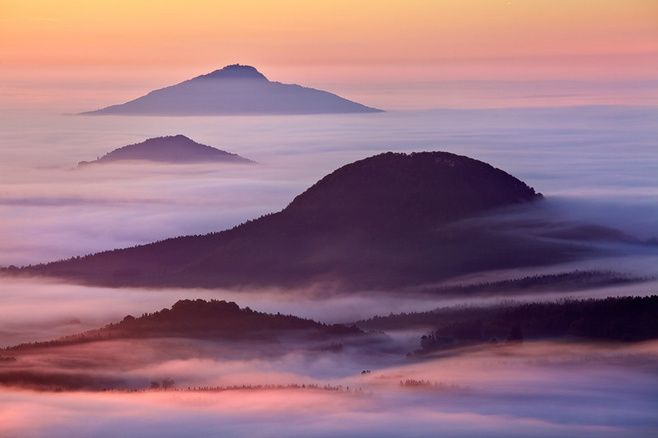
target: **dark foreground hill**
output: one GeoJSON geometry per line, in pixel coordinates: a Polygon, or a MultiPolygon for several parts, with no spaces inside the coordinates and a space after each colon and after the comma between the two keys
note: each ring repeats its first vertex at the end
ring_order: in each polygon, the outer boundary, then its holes
{"type": "Polygon", "coordinates": [[[238,163],[245,164],[254,162],[236,154],[198,143],[183,135],[149,138],[142,142],[125,146],[114,150],[93,161],[83,161],[78,164],[79,168],[93,164],[106,164],[124,161],[145,161],[178,164],[191,163],[238,163]]]}
{"type": "Polygon", "coordinates": [[[421,328],[432,329],[429,333],[421,338],[421,352],[425,353],[480,343],[565,338],[577,338],[594,340],[631,342],[658,339],[658,295],[644,297],[618,297],[602,299],[567,300],[553,302],[525,303],[509,303],[485,307],[466,306],[442,308],[427,312],[405,313],[374,318],[356,323],[360,328],[382,330],[405,330],[421,328]]]}
{"type": "MultiPolygon", "coordinates": [[[[343,349],[343,345],[360,345],[370,338],[357,327],[337,324],[330,325],[290,315],[270,314],[239,307],[236,303],[216,300],[206,301],[197,299],[177,301],[172,307],[137,317],[127,316],[121,321],[104,327],[50,341],[27,343],[0,349],[0,385],[41,390],[63,390],[142,389],[150,386],[148,377],[132,375],[129,370],[148,369],[164,388],[173,386],[174,382],[156,369],[172,360],[195,360],[230,361],[269,360],[293,352],[312,352],[316,354],[332,354],[343,349]]],[[[191,374],[185,377],[193,380],[199,376],[191,374]]]]}
{"type": "Polygon", "coordinates": [[[192,300],[186,299],[177,301],[172,307],[135,317],[129,315],[119,322],[110,324],[104,327],[51,341],[22,344],[7,348],[6,351],[17,351],[36,348],[68,345],[107,340],[146,338],[182,337],[198,339],[227,340],[278,340],[281,336],[296,335],[318,340],[337,338],[365,334],[355,326],[336,324],[330,325],[290,315],[272,314],[255,311],[248,307],[240,308],[236,303],[219,300],[206,301],[201,299],[192,300]]]}
{"type": "Polygon", "coordinates": [[[368,113],[381,111],[346,99],[328,92],[296,85],[270,81],[254,67],[235,64],[194,78],[175,85],[152,91],[146,95],[122,104],[112,106],[82,114],[103,115],[237,115],[260,114],[310,114],[333,113],[368,113]]]}
{"type": "Polygon", "coordinates": [[[199,236],[185,236],[145,245],[19,269],[6,269],[6,273],[51,276],[82,282],[118,286],[238,287],[257,286],[294,286],[335,283],[349,287],[388,288],[419,284],[482,270],[537,265],[565,260],[573,256],[573,247],[486,227],[478,222],[463,224],[459,220],[476,217],[497,208],[527,203],[542,198],[532,188],[505,172],[477,160],[444,152],[426,152],[409,154],[385,153],[349,164],[328,175],[297,197],[283,210],[240,225],[230,230],[199,236]]]}
{"type": "MultiPolygon", "coordinates": [[[[650,296],[529,303],[510,303],[480,307],[449,307],[429,312],[400,314],[374,318],[351,325],[328,325],[289,315],[261,313],[226,301],[183,300],[166,309],[136,317],[127,316],[122,321],[97,329],[47,342],[26,343],[0,350],[0,385],[43,390],[80,390],[165,388],[171,388],[175,382],[163,373],[175,372],[177,379],[197,381],[199,368],[193,366],[171,367],[172,362],[209,359],[213,362],[258,360],[263,362],[292,353],[334,363],[337,353],[346,354],[342,359],[361,360],[382,370],[389,370],[388,362],[380,362],[382,355],[403,354],[417,347],[412,342],[401,348],[400,339],[383,333],[396,330],[423,329],[430,332],[420,338],[420,346],[411,357],[424,359],[428,355],[461,354],[463,347],[478,348],[487,347],[491,352],[505,345],[513,344],[518,353],[524,354],[523,341],[558,341],[563,348],[565,342],[575,341],[574,346],[588,355],[595,342],[634,342],[658,339],[658,296],[650,296]]],[[[645,363],[654,369],[653,358],[640,354],[624,358],[645,363]]],[[[606,355],[593,358],[607,361],[615,357],[607,354],[615,350],[606,348],[606,355]]],[[[503,360],[511,351],[504,348],[498,351],[503,360]]]]}

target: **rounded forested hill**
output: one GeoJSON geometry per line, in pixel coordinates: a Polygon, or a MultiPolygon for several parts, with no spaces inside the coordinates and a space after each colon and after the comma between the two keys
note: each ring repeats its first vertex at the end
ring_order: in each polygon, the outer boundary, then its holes
{"type": "Polygon", "coordinates": [[[486,163],[467,157],[445,152],[395,153],[389,152],[361,160],[342,167],[323,178],[295,199],[285,211],[289,215],[302,215],[320,222],[326,222],[353,227],[357,224],[374,225],[431,226],[470,216],[489,209],[532,200],[541,196],[535,190],[511,175],[486,163]]]}

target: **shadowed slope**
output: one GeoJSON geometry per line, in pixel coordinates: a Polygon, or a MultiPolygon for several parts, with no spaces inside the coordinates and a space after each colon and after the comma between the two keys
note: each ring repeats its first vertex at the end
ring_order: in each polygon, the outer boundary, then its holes
{"type": "Polygon", "coordinates": [[[230,115],[253,114],[309,114],[332,113],[367,113],[381,111],[346,99],[328,92],[292,84],[286,84],[270,81],[253,67],[235,64],[175,85],[156,90],[134,100],[83,114],[100,115],[230,115]]]}
{"type": "Polygon", "coordinates": [[[483,162],[445,152],[428,152],[411,154],[385,153],[344,166],[321,180],[299,196],[285,209],[220,233],[175,238],[151,244],[31,267],[12,272],[60,277],[72,280],[109,285],[205,287],[276,286],[298,286],[316,283],[335,283],[349,287],[388,288],[413,285],[484,270],[545,264],[565,260],[572,256],[570,247],[496,230],[490,232],[486,226],[461,224],[459,220],[476,216],[496,208],[529,202],[541,197],[532,188],[510,175],[483,162]]]}

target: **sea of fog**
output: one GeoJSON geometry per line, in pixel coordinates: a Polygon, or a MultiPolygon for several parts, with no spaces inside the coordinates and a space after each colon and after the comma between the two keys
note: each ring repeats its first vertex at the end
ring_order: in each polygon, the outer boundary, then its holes
{"type": "Polygon", "coordinates": [[[386,151],[444,150],[477,158],[512,173],[547,196],[547,207],[571,220],[584,219],[616,227],[644,239],[658,235],[658,107],[592,107],[561,108],[448,110],[387,112],[382,114],[238,117],[151,117],[83,116],[6,112],[0,115],[0,265],[22,265],[143,243],[178,235],[217,231],[286,206],[298,194],[326,174],[349,162],[386,151]],[[139,165],[73,170],[78,161],[94,159],[116,148],[152,137],[182,133],[201,143],[234,152],[259,162],[257,166],[183,165],[163,166],[139,165]]]}
{"type": "MultiPolygon", "coordinates": [[[[658,238],[658,107],[591,106],[587,107],[406,111],[359,115],[228,117],[149,117],[85,116],[7,112],[0,119],[0,265],[22,265],[143,243],[174,236],[222,230],[259,215],[280,209],[322,176],[347,163],[386,151],[444,150],[477,158],[512,173],[546,195],[544,209],[557,220],[584,221],[615,227],[641,239],[658,238]],[[93,159],[113,149],[151,137],[183,133],[196,141],[243,155],[259,162],[252,166],[220,165],[157,165],[137,164],[75,169],[77,161],[93,159]]],[[[216,291],[180,291],[118,290],[5,279],[0,286],[3,302],[0,336],[2,344],[65,333],[122,316],[168,306],[181,297],[197,296],[227,298],[268,311],[289,311],[304,316],[333,321],[344,321],[396,310],[424,310],[447,301],[397,299],[335,298],[319,312],[311,299],[283,299],[279,291],[245,295],[216,291]],[[38,303],[46,304],[40,312],[29,312],[38,303]]],[[[636,275],[658,276],[655,250],[648,253],[593,262],[588,265],[557,267],[561,269],[623,269],[636,275]]],[[[631,286],[613,290],[589,291],[590,295],[646,294],[656,290],[652,282],[639,288],[631,286]]]]}
{"type": "MultiPolygon", "coordinates": [[[[259,215],[281,209],[316,180],[344,164],[385,151],[445,150],[477,158],[512,173],[546,195],[544,209],[557,220],[584,221],[615,227],[641,239],[658,238],[658,107],[589,106],[585,107],[406,111],[359,115],[228,117],[151,117],[85,116],[5,112],[0,119],[0,265],[22,265],[143,243],[174,236],[222,230],[259,215]],[[243,155],[259,162],[254,166],[218,165],[157,165],[137,164],[75,169],[77,161],[93,159],[113,149],[151,137],[183,133],[196,141],[243,155]]],[[[214,295],[212,291],[137,291],[127,300],[124,292],[96,287],[90,295],[78,286],[44,286],[44,282],[10,282],[4,279],[0,290],[4,302],[2,336],[3,344],[19,333],[9,329],[19,309],[38,302],[50,303],[44,311],[22,320],[24,326],[52,316],[50,325],[82,320],[92,324],[132,312],[146,311],[172,304],[179,297],[214,295]],[[89,297],[100,300],[102,312],[77,309],[74,297],[85,297],[85,309],[94,309],[89,297]]],[[[325,310],[324,320],[348,320],[394,309],[424,310],[436,302],[377,301],[378,305],[340,301],[325,310]]],[[[590,263],[586,269],[623,267],[637,275],[657,276],[655,252],[590,263]]],[[[279,292],[272,299],[247,297],[238,301],[276,311],[290,310],[305,316],[320,318],[314,307],[281,301],[279,292]]],[[[654,290],[652,284],[634,292],[645,294],[654,290]]],[[[214,296],[234,296],[217,292],[214,296]]],[[[33,335],[32,330],[19,338],[33,335]]]]}
{"type": "MultiPolygon", "coordinates": [[[[286,206],[294,196],[339,166],[384,151],[444,150],[474,157],[510,172],[547,196],[542,208],[556,220],[592,222],[617,228],[642,240],[658,237],[658,107],[593,107],[408,111],[361,115],[332,115],[285,117],[103,117],[3,112],[0,121],[0,265],[22,265],[154,241],[171,236],[217,231],[286,206]],[[74,169],[77,161],[93,159],[113,149],[151,137],[183,133],[197,141],[257,160],[254,166],[206,165],[128,165],[74,169]]],[[[399,356],[394,363],[374,363],[372,357],[344,354],[333,356],[284,356],[276,360],[231,361],[224,357],[170,359],[129,372],[141,377],[160,372],[184,382],[191,375],[207,384],[328,383],[363,389],[357,392],[289,391],[98,393],[44,393],[5,389],[0,392],[0,436],[46,436],[54,431],[63,436],[282,436],[435,436],[438,430],[448,436],[650,436],[657,431],[656,343],[623,346],[534,344],[517,349],[471,351],[448,358],[414,362],[399,356]],[[398,386],[402,378],[426,379],[455,386],[452,391],[407,389],[398,386]],[[363,377],[358,370],[369,365],[377,370],[363,377]]],[[[52,338],[78,332],[122,318],[168,307],[180,298],[224,298],[262,311],[289,313],[326,321],[350,321],[390,312],[428,310],[441,305],[493,303],[505,298],[448,299],[369,294],[323,296],[322,289],[291,295],[280,289],[259,291],[114,289],[27,279],[1,279],[0,284],[0,346],[52,338]]],[[[546,273],[577,269],[619,269],[639,275],[658,276],[658,258],[655,249],[570,265],[548,267],[546,273]]],[[[561,294],[514,296],[521,300],[551,299],[566,295],[598,297],[657,293],[658,281],[561,294]]],[[[398,335],[413,348],[419,333],[398,335]]]]}
{"type": "MultiPolygon", "coordinates": [[[[341,165],[385,151],[445,150],[477,158],[512,173],[546,195],[544,209],[557,220],[584,221],[615,227],[643,240],[658,236],[658,107],[591,107],[406,111],[361,115],[229,117],[147,117],[85,116],[5,112],[0,119],[0,265],[22,265],[154,241],[171,236],[217,231],[286,206],[294,196],[341,165]],[[201,143],[234,152],[257,161],[258,165],[153,165],[137,164],[75,169],[76,162],[93,159],[113,149],[152,137],[182,133],[201,143]]],[[[126,315],[168,307],[180,297],[206,297],[229,298],[258,309],[287,312],[329,321],[346,321],[394,311],[426,310],[456,300],[350,297],[332,298],[331,303],[314,304],[323,291],[312,291],[313,298],[284,298],[280,290],[241,295],[227,291],[170,290],[166,291],[90,288],[39,281],[3,281],[0,288],[2,298],[0,340],[3,345],[79,331],[126,315]],[[29,311],[42,303],[39,313],[29,311]]],[[[658,276],[655,250],[642,254],[595,261],[588,265],[557,267],[552,270],[587,269],[618,269],[644,276],[658,276]]],[[[654,282],[643,285],[588,292],[594,296],[655,293],[654,282]]]]}
{"type": "MultiPolygon", "coordinates": [[[[164,375],[176,378],[183,390],[134,392],[37,392],[13,389],[0,390],[0,435],[10,437],[64,436],[69,437],[171,437],[194,436],[251,437],[432,437],[436,436],[457,437],[491,436],[496,437],[653,437],[658,429],[656,410],[658,344],[654,341],[626,346],[596,344],[535,342],[526,344],[478,348],[449,356],[418,361],[400,360],[396,363],[376,363],[381,359],[344,353],[324,355],[293,353],[266,359],[243,359],[228,357],[170,359],[134,367],[118,363],[124,374],[134,378],[164,375]],[[185,385],[227,386],[268,384],[331,385],[340,390],[304,389],[239,389],[216,391],[186,391],[185,385]],[[361,374],[355,365],[377,366],[368,374],[361,374]],[[428,383],[421,386],[400,385],[410,380],[428,383]]],[[[126,341],[122,344],[97,345],[95,358],[128,353],[131,361],[140,356],[163,355],[163,349],[137,348],[126,341]]]]}

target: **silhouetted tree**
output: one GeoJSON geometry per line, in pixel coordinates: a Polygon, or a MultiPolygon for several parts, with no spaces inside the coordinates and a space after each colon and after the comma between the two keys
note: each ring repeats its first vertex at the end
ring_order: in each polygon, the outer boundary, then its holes
{"type": "Polygon", "coordinates": [[[523,342],[523,338],[524,339],[521,327],[518,324],[513,326],[510,330],[507,340],[509,342],[523,342]]]}
{"type": "Polygon", "coordinates": [[[166,390],[169,389],[173,388],[175,384],[174,380],[170,378],[164,378],[161,383],[161,387],[166,390]]]}

